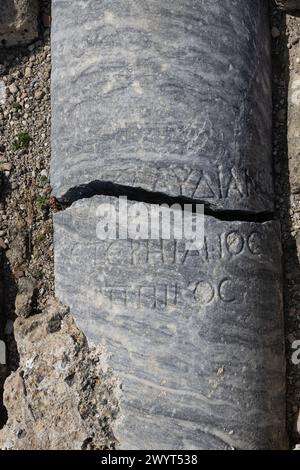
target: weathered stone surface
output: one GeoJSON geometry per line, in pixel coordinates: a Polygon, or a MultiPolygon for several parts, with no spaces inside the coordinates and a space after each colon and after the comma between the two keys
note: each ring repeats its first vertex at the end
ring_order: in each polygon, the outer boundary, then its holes
{"type": "Polygon", "coordinates": [[[280,8],[284,10],[291,11],[300,10],[300,0],[275,0],[276,5],[280,8]]]}
{"type": "Polygon", "coordinates": [[[106,350],[109,365],[122,383],[121,409],[114,431],[122,449],[154,449],[276,449],[285,447],[285,373],[282,317],[280,228],[276,222],[257,223],[220,221],[211,217],[205,217],[205,243],[200,251],[186,252],[184,241],[164,240],[99,240],[96,235],[97,223],[96,210],[103,204],[117,202],[114,198],[99,196],[76,202],[70,208],[54,215],[56,296],[69,307],[79,326],[90,340],[101,344],[106,350]]]}
{"type": "Polygon", "coordinates": [[[252,211],[267,211],[273,208],[271,168],[271,106],[268,2],[259,0],[203,0],[150,0],[141,3],[135,0],[75,1],[53,0],[52,49],[53,53],[52,96],[52,184],[55,196],[62,197],[71,188],[97,180],[159,192],[174,196],[184,196],[203,201],[217,208],[252,211]]]}
{"type": "Polygon", "coordinates": [[[4,429],[0,431],[0,449],[51,450],[71,450],[112,448],[115,440],[110,428],[110,423],[118,408],[118,403],[115,393],[119,391],[115,379],[107,372],[101,349],[88,346],[86,339],[76,326],[68,310],[52,300],[45,312],[27,319],[18,317],[14,324],[14,330],[20,354],[20,364],[18,370],[10,375],[5,384],[4,400],[8,415],[8,421],[4,429]]]}
{"type": "Polygon", "coordinates": [[[11,46],[22,43],[27,43],[35,39],[38,35],[38,25],[37,20],[38,8],[38,4],[37,0],[1,0],[0,27],[0,45],[11,46]]]}

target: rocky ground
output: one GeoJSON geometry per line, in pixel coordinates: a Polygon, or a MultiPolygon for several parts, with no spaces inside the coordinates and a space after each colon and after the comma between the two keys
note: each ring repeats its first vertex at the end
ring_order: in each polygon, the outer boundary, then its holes
{"type": "Polygon", "coordinates": [[[109,423],[118,410],[113,391],[114,383],[101,366],[101,352],[89,347],[68,313],[54,299],[52,213],[57,210],[56,202],[52,199],[49,181],[50,146],[50,80],[51,64],[50,41],[50,1],[42,1],[40,16],[41,29],[39,38],[26,47],[0,48],[0,169],[1,175],[0,198],[0,248],[3,260],[2,281],[5,292],[4,300],[5,324],[0,324],[0,339],[4,338],[8,349],[5,391],[5,405],[2,409],[0,424],[7,424],[0,434],[0,449],[101,449],[114,447],[114,439],[109,423]]]}
{"type": "MultiPolygon", "coordinates": [[[[50,33],[50,0],[42,3],[40,37],[27,47],[0,48],[0,169],[2,176],[0,207],[0,247],[4,260],[4,278],[6,323],[0,325],[0,339],[4,336],[8,347],[8,378],[6,382],[5,402],[8,413],[2,412],[2,426],[7,420],[7,425],[0,434],[0,448],[41,448],[45,449],[64,448],[113,448],[115,444],[110,422],[117,412],[117,385],[107,372],[101,352],[88,346],[85,339],[75,326],[68,312],[54,301],[52,215],[58,208],[55,200],[51,198],[49,179],[50,141],[50,72],[51,68],[50,33]],[[71,431],[65,436],[66,425],[71,431]]],[[[297,112],[291,103],[292,89],[288,95],[288,85],[291,77],[300,78],[300,19],[297,15],[291,16],[273,8],[271,14],[273,64],[274,118],[273,147],[277,215],[282,224],[285,274],[285,308],[288,376],[288,424],[291,448],[300,443],[300,366],[292,363],[293,342],[300,339],[300,313],[299,309],[300,291],[300,179],[297,172],[299,121],[295,118],[297,112]]]]}

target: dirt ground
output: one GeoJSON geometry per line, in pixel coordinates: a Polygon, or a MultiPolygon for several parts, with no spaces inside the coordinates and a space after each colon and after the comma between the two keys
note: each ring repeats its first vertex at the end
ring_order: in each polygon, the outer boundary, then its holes
{"type": "MultiPolygon", "coordinates": [[[[0,92],[2,82],[8,91],[4,104],[0,104],[0,169],[3,173],[3,182],[0,197],[0,246],[4,256],[4,277],[6,322],[0,326],[8,347],[8,373],[16,371],[19,365],[18,349],[14,338],[13,325],[16,316],[26,318],[34,314],[42,314],[53,295],[54,284],[53,269],[52,213],[57,209],[56,202],[52,199],[49,181],[50,143],[50,73],[51,67],[50,30],[47,18],[50,14],[50,1],[46,0],[42,2],[43,21],[40,38],[28,47],[5,49],[0,49],[0,92]]],[[[287,359],[287,418],[291,449],[300,444],[300,366],[292,363],[293,346],[295,341],[300,340],[300,270],[299,265],[300,243],[300,180],[297,165],[300,128],[300,119],[297,123],[297,113],[291,103],[291,78],[300,74],[300,15],[287,15],[272,7],[270,25],[272,38],[273,82],[273,149],[276,201],[276,216],[281,220],[284,257],[284,299],[287,359]]],[[[6,420],[5,412],[2,412],[2,425],[6,420]]]]}

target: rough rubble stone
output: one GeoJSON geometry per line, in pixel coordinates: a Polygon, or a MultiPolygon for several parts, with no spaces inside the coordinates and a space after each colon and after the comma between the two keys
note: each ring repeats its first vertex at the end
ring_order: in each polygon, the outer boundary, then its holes
{"type": "Polygon", "coordinates": [[[0,46],[11,46],[30,42],[38,36],[38,24],[37,20],[38,10],[38,4],[37,0],[1,0],[0,27],[0,46]]]}
{"type": "Polygon", "coordinates": [[[86,339],[76,326],[71,316],[65,308],[52,300],[49,304],[47,311],[29,318],[16,318],[14,329],[20,355],[20,364],[18,370],[12,373],[6,381],[4,399],[8,415],[8,421],[4,429],[0,431],[0,449],[51,450],[72,450],[113,448],[115,440],[110,428],[110,422],[118,409],[118,384],[109,372],[105,371],[106,366],[101,349],[88,346],[86,339]]]}
{"type": "Polygon", "coordinates": [[[300,0],[275,0],[276,5],[281,9],[285,10],[290,11],[300,10],[300,0]]]}
{"type": "Polygon", "coordinates": [[[215,208],[251,211],[268,211],[273,209],[273,190],[271,172],[271,100],[268,2],[257,0],[228,0],[216,1],[174,0],[138,2],[134,0],[76,1],[53,1],[52,49],[53,53],[52,82],[52,182],[55,197],[62,198],[71,188],[97,181],[106,182],[205,201],[215,208]]]}
{"type": "Polygon", "coordinates": [[[70,308],[78,325],[90,340],[101,345],[106,351],[109,365],[122,383],[122,393],[119,416],[113,430],[123,449],[277,449],[285,447],[285,373],[283,336],[280,226],[275,222],[258,223],[220,221],[212,217],[205,217],[205,243],[200,251],[186,251],[185,241],[165,240],[139,240],[135,237],[124,240],[98,240],[96,230],[100,220],[98,209],[109,203],[115,206],[116,199],[102,196],[81,200],[54,216],[56,296],[70,308]]]}

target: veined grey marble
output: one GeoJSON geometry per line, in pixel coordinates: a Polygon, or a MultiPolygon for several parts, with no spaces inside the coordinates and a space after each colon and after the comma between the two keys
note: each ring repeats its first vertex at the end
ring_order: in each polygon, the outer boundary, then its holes
{"type": "Polygon", "coordinates": [[[122,385],[120,412],[115,431],[122,449],[279,449],[285,447],[285,372],[283,334],[280,227],[278,223],[225,222],[206,216],[204,246],[198,251],[186,251],[185,241],[165,240],[99,240],[96,234],[99,221],[99,208],[108,203],[115,205],[117,199],[101,196],[75,202],[70,208],[54,215],[55,243],[55,272],[56,294],[63,303],[69,306],[78,324],[89,339],[103,345],[106,350],[108,364],[119,378],[122,385]]]}
{"type": "Polygon", "coordinates": [[[53,0],[52,49],[53,53],[52,92],[52,162],[51,179],[55,197],[61,198],[72,188],[98,180],[203,201],[215,208],[259,212],[273,210],[273,189],[271,171],[271,98],[270,75],[269,24],[267,0],[78,0],[53,0]]]}

